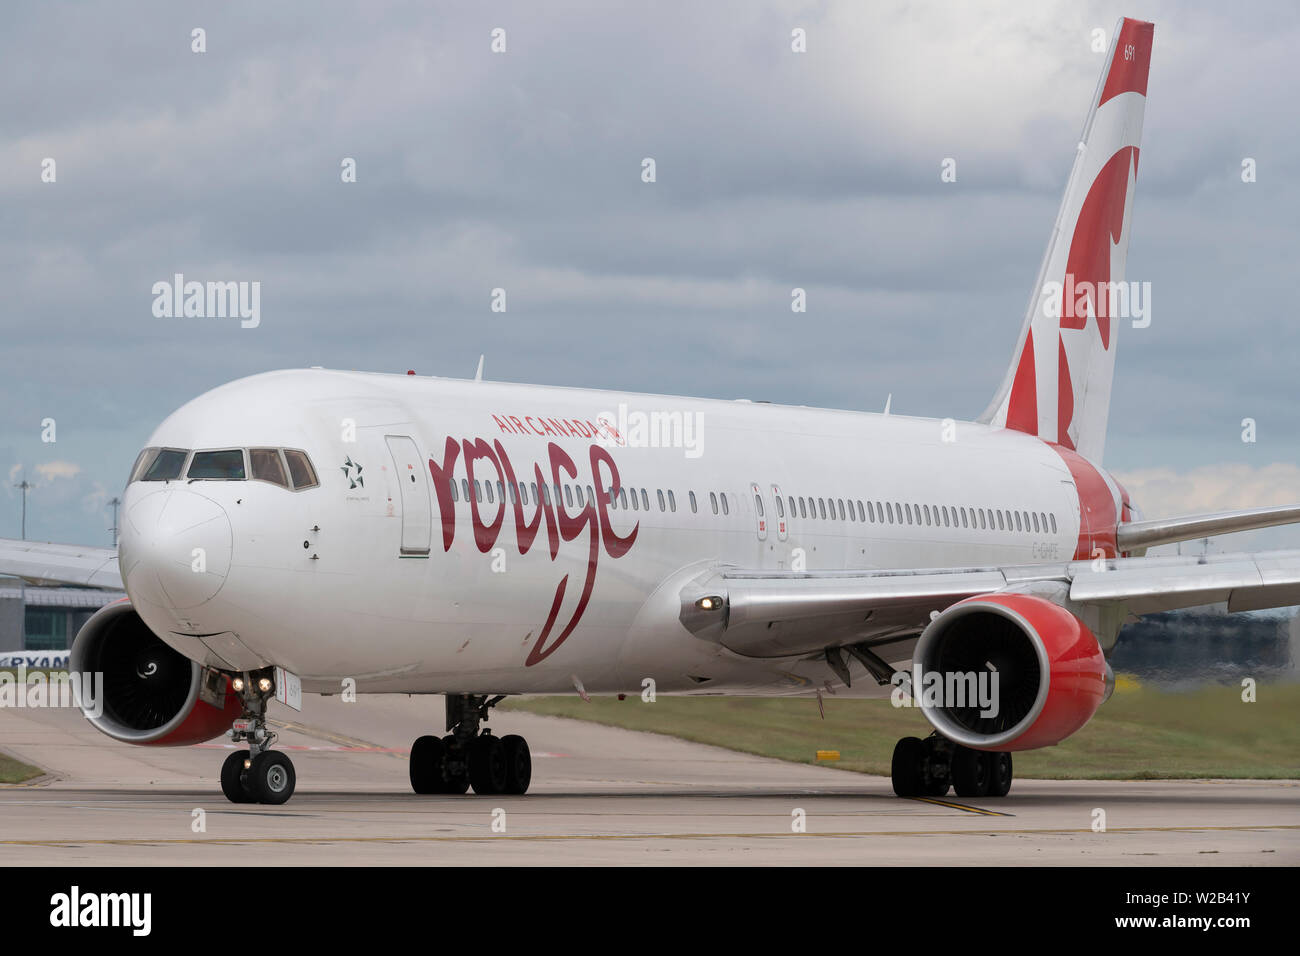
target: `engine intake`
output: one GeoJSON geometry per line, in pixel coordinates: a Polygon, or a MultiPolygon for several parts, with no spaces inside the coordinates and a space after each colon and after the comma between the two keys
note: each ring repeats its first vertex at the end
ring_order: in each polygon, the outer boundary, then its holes
{"type": "Polygon", "coordinates": [[[935,675],[952,687],[959,675],[997,674],[996,707],[987,708],[967,694],[964,701],[946,697],[934,704],[917,695],[927,719],[946,738],[973,749],[997,751],[1026,750],[1056,744],[1085,725],[1113,689],[1113,675],[1093,634],[1075,615],[1044,597],[1023,593],[995,593],[961,601],[934,619],[922,634],[914,653],[914,666],[920,675],[935,675]]]}
{"type": "Polygon", "coordinates": [[[225,732],[240,714],[242,705],[222,675],[214,687],[222,706],[215,706],[200,697],[205,669],[168,646],[153,633],[126,600],[102,607],[79,631],[70,651],[69,670],[86,674],[102,674],[102,685],[87,681],[86,687],[102,686],[100,708],[89,708],[90,701],[83,702],[83,713],[97,729],[116,740],[135,744],[186,745],[207,741],[225,732]]]}

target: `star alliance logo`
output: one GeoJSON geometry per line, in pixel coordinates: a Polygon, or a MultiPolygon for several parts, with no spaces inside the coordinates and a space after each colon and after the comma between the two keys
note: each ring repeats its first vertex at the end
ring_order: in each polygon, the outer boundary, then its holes
{"type": "Polygon", "coordinates": [[[349,455],[346,460],[345,466],[340,467],[350,484],[349,486],[350,490],[360,487],[364,488],[364,480],[362,476],[362,466],[352,462],[349,455]]]}

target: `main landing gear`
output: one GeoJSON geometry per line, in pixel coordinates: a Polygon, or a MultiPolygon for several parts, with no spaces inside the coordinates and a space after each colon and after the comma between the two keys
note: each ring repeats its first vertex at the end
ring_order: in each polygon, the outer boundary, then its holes
{"type": "Polygon", "coordinates": [[[894,792],[901,797],[943,797],[952,788],[960,798],[1003,797],[1010,791],[1013,775],[1012,755],[1008,752],[990,752],[974,750],[951,742],[936,733],[925,739],[910,737],[899,740],[894,750],[891,766],[891,774],[894,792]]]}
{"type": "Polygon", "coordinates": [[[233,724],[229,735],[236,744],[247,742],[249,750],[236,750],[227,757],[221,768],[220,778],[223,794],[233,803],[257,803],[277,805],[287,802],[294,792],[297,777],[288,755],[269,749],[278,735],[266,728],[266,705],[275,693],[273,671],[267,669],[241,675],[232,679],[232,688],[242,697],[243,713],[233,724]]]}
{"type": "Polygon", "coordinates": [[[531,778],[531,756],[526,740],[517,734],[498,738],[486,727],[480,729],[480,724],[487,720],[489,710],[504,698],[504,694],[490,698],[485,695],[458,694],[446,696],[446,729],[450,732],[442,738],[429,735],[418,738],[411,748],[409,770],[412,789],[419,794],[464,794],[471,786],[476,794],[522,794],[527,791],[531,778]]]}

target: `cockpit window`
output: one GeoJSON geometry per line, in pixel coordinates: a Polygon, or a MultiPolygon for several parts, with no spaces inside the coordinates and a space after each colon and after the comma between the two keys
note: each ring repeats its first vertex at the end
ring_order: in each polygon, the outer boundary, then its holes
{"type": "Polygon", "coordinates": [[[245,472],[244,455],[242,449],[195,452],[186,477],[191,480],[199,479],[222,480],[245,480],[245,472]]]}
{"type": "Polygon", "coordinates": [[[294,491],[317,486],[319,483],[310,461],[303,451],[285,449],[284,455],[293,484],[294,491]]]}
{"type": "Polygon", "coordinates": [[[272,448],[254,448],[249,451],[252,479],[266,481],[288,489],[289,484],[279,450],[272,448]]]}
{"type": "Polygon", "coordinates": [[[188,452],[184,450],[174,449],[151,449],[155,454],[152,460],[144,469],[140,480],[147,481],[166,481],[178,479],[181,474],[188,452]]]}

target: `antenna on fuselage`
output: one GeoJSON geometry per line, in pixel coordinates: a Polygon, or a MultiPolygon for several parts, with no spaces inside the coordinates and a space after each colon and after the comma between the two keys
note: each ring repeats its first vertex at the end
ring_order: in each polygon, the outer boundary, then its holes
{"type": "Polygon", "coordinates": [[[884,415],[889,415],[892,401],[892,393],[888,393],[886,403],[883,412],[884,415]]]}
{"type": "Polygon", "coordinates": [[[479,358],[476,372],[473,380],[480,383],[483,379],[484,363],[485,357],[482,353],[479,358]]]}

